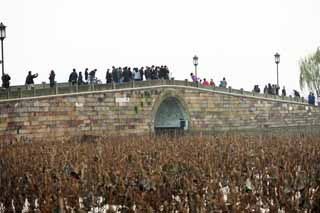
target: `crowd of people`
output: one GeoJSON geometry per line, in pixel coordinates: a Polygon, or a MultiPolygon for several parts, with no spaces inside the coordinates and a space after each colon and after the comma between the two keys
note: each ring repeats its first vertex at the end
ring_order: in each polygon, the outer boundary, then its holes
{"type": "MultiPolygon", "coordinates": [[[[271,95],[275,95],[279,96],[280,94],[280,88],[278,85],[269,83],[264,87],[263,92],[265,94],[271,95]]],[[[194,74],[192,72],[190,75],[191,79],[194,83],[198,83],[207,86],[216,86],[212,78],[209,83],[206,78],[201,79],[194,74]]],[[[315,105],[316,99],[314,93],[310,92],[309,96],[308,97],[308,103],[311,105],[315,105]]],[[[226,88],[227,86],[227,82],[225,77],[223,77],[219,84],[219,87],[226,88]]],[[[254,85],[253,92],[258,93],[262,92],[261,91],[261,89],[259,87],[259,85],[254,85]]],[[[287,92],[285,87],[284,85],[281,91],[281,96],[285,97],[286,95],[287,97],[287,92]]],[[[293,90],[293,94],[295,98],[300,98],[300,94],[297,90],[293,90]]],[[[320,106],[320,97],[319,99],[318,97],[319,101],[318,105],[320,106]]]]}
{"type": "MultiPolygon", "coordinates": [[[[151,65],[153,66],[148,66],[139,68],[137,67],[133,68],[129,67],[117,67],[113,66],[111,69],[107,69],[106,73],[105,78],[107,84],[113,82],[118,83],[122,83],[132,81],[154,80],[157,79],[169,79],[170,71],[166,65],[162,66],[157,66],[151,65]]],[[[84,74],[84,80],[81,72],[77,73],[74,68],[72,72],[69,77],[69,82],[73,84],[78,84],[78,85],[90,83],[102,83],[96,76],[97,68],[89,72],[89,68],[86,68],[84,74]]]]}
{"type": "MultiPolygon", "coordinates": [[[[120,83],[132,81],[154,80],[159,79],[170,79],[170,71],[166,65],[158,66],[151,66],[130,68],[132,67],[118,67],[112,66],[112,68],[107,70],[105,76],[106,83],[120,83]]],[[[84,72],[84,79],[81,71],[77,73],[76,69],[73,69],[69,76],[68,82],[73,85],[78,84],[78,85],[87,84],[101,83],[103,82],[96,77],[97,68],[90,71],[87,67],[84,72]]],[[[278,85],[269,83],[264,87],[263,92],[264,94],[275,95],[279,96],[280,88],[278,85]]],[[[192,73],[190,75],[193,82],[207,86],[216,86],[215,82],[211,78],[209,82],[206,78],[201,79],[192,73]]],[[[38,77],[38,73],[32,75],[32,71],[29,71],[26,79],[25,84],[29,90],[34,84],[34,79],[38,77]]],[[[10,83],[11,77],[7,74],[2,75],[2,87],[6,89],[10,88],[10,83]]],[[[55,78],[56,76],[54,70],[51,70],[49,76],[49,84],[52,89],[56,83],[55,78]]],[[[314,93],[310,92],[308,96],[308,103],[311,105],[315,105],[315,101],[316,99],[314,93]]],[[[222,88],[227,88],[227,82],[225,77],[223,77],[218,86],[222,88]]],[[[254,85],[253,92],[260,93],[261,91],[258,85],[254,85]]],[[[284,85],[281,91],[281,96],[288,96],[284,85]]],[[[300,97],[300,93],[296,90],[293,90],[294,97],[300,97]]]]}
{"type": "MultiPolygon", "coordinates": [[[[263,92],[264,94],[280,96],[280,87],[278,85],[274,84],[271,85],[269,82],[267,85],[265,85],[263,92]]],[[[281,96],[285,97],[286,95],[287,97],[287,92],[285,87],[284,85],[281,91],[281,96]]],[[[253,92],[260,93],[260,90],[259,85],[254,85],[254,87],[253,92]]],[[[299,98],[300,98],[300,94],[297,90],[293,90],[293,93],[294,97],[299,98]]]]}
{"type": "MultiPolygon", "coordinates": [[[[191,73],[190,75],[192,80],[194,83],[198,83],[206,86],[216,86],[216,85],[213,80],[214,79],[210,79],[210,82],[205,78],[202,79],[196,76],[195,74],[191,73]]],[[[222,77],[224,78],[220,81],[219,86],[219,87],[226,88],[227,86],[227,82],[225,77],[222,77]]]]}
{"type": "Polygon", "coordinates": [[[111,83],[113,81],[117,83],[126,82],[133,81],[131,80],[138,81],[149,80],[164,79],[168,80],[170,72],[167,66],[157,66],[151,65],[153,66],[149,66],[138,68],[136,67],[132,69],[129,67],[119,67],[117,68],[113,66],[111,70],[109,69],[107,70],[106,77],[106,81],[107,83],[111,83]]]}
{"type": "MultiPolygon", "coordinates": [[[[135,67],[136,68],[126,67],[112,67],[110,71],[108,68],[106,72],[105,79],[107,84],[112,82],[119,83],[134,81],[153,80],[160,79],[164,79],[168,80],[170,77],[170,71],[166,65],[158,66],[153,65],[139,68],[135,67]]],[[[97,68],[90,71],[87,67],[84,72],[84,79],[81,71],[77,72],[75,67],[71,73],[70,73],[68,81],[70,83],[73,85],[77,84],[79,85],[91,83],[101,83],[103,82],[96,77],[97,68]]],[[[34,79],[38,77],[38,74],[32,74],[32,71],[29,71],[25,83],[26,86],[29,90],[34,84],[34,79]]],[[[11,77],[7,74],[2,75],[2,87],[6,89],[10,88],[10,83],[11,77]]],[[[49,74],[49,83],[51,88],[55,86],[56,82],[56,75],[54,71],[55,70],[51,70],[49,74]]]]}

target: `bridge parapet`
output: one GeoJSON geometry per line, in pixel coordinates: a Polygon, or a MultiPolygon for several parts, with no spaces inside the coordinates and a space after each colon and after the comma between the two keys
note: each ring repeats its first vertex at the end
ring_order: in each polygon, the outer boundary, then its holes
{"type": "Polygon", "coordinates": [[[252,97],[265,99],[265,98],[269,99],[300,103],[306,103],[305,98],[294,98],[290,96],[279,96],[245,91],[242,89],[235,89],[230,87],[226,88],[217,87],[213,86],[207,86],[188,81],[188,80],[160,80],[138,81],[133,81],[124,83],[94,84],[73,85],[69,83],[58,83],[55,87],[51,88],[49,84],[41,83],[43,84],[35,84],[31,89],[27,89],[26,86],[13,86],[8,89],[4,90],[5,89],[0,90],[0,101],[13,100],[24,98],[31,98],[56,95],[78,94],[90,92],[94,92],[119,89],[141,88],[167,85],[168,86],[182,86],[201,89],[211,90],[217,92],[221,92],[225,94],[236,95],[242,95],[248,97],[252,97]]]}

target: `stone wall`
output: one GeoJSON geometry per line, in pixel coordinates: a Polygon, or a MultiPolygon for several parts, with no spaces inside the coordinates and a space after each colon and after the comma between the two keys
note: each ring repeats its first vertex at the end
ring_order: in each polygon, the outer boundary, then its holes
{"type": "Polygon", "coordinates": [[[267,99],[263,98],[247,97],[239,95],[233,95],[217,93],[203,92],[199,92],[195,90],[188,90],[185,99],[189,108],[192,130],[197,131],[216,131],[239,130],[261,129],[272,128],[281,128],[285,129],[289,127],[297,127],[320,126],[320,107],[312,106],[305,104],[286,101],[267,99]]]}
{"type": "Polygon", "coordinates": [[[36,139],[47,140],[80,137],[84,135],[102,136],[113,135],[139,135],[153,133],[155,117],[161,103],[169,97],[175,97],[182,106],[188,121],[188,127],[190,131],[205,131],[210,132],[219,131],[293,127],[308,126],[320,126],[320,108],[311,106],[301,103],[257,97],[251,97],[242,95],[197,88],[190,88],[186,86],[172,86],[165,85],[149,87],[114,90],[50,96],[0,101],[0,141],[8,142],[13,141],[28,141],[36,139]]]}

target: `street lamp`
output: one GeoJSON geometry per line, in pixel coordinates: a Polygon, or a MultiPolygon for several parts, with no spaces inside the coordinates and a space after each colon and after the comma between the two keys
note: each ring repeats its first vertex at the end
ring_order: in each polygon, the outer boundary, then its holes
{"type": "Polygon", "coordinates": [[[2,63],[2,76],[4,76],[4,61],[3,46],[3,40],[5,39],[6,35],[6,27],[1,21],[0,26],[0,32],[1,48],[1,52],[2,58],[1,63],[2,61],[1,65],[2,63]]]}
{"type": "Polygon", "coordinates": [[[198,81],[197,70],[198,60],[198,56],[195,55],[193,58],[193,63],[195,67],[195,73],[197,85],[198,87],[198,81]]]}
{"type": "Polygon", "coordinates": [[[275,62],[277,66],[277,87],[279,87],[279,78],[278,69],[278,65],[280,62],[280,55],[281,54],[277,53],[273,56],[275,57],[275,62]]]}

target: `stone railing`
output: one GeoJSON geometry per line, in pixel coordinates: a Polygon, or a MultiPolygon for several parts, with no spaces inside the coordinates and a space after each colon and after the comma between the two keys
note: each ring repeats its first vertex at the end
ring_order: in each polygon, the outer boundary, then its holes
{"type": "Polygon", "coordinates": [[[226,88],[217,87],[211,86],[206,86],[185,80],[184,81],[178,80],[151,80],[147,81],[134,81],[123,83],[97,84],[93,84],[73,85],[69,83],[60,83],[55,85],[52,89],[49,84],[35,84],[32,88],[28,89],[24,86],[13,86],[8,89],[0,89],[0,101],[5,100],[25,98],[45,96],[55,95],[59,95],[75,93],[89,92],[109,90],[122,89],[158,86],[164,85],[179,86],[183,86],[202,89],[210,90],[237,95],[250,96],[257,98],[265,98],[286,101],[301,103],[305,103],[306,102],[304,98],[295,98],[291,96],[286,97],[252,92],[245,91],[242,89],[238,90],[230,87],[226,88]]]}

